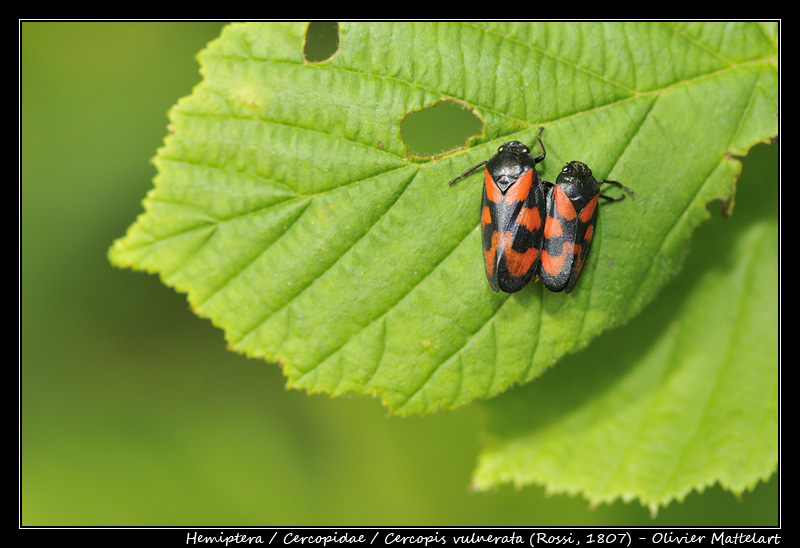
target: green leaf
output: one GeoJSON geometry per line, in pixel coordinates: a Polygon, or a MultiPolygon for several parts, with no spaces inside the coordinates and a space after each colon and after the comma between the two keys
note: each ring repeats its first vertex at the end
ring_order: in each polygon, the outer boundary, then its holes
{"type": "Polygon", "coordinates": [[[779,241],[777,188],[754,187],[751,197],[774,213],[734,227],[718,224],[699,237],[690,270],[630,326],[595,344],[583,358],[566,363],[530,386],[498,399],[491,406],[490,439],[481,455],[473,480],[476,489],[486,489],[504,483],[545,485],[549,492],[581,493],[593,503],[637,499],[655,512],[657,508],[716,482],[737,494],[768,478],[776,469],[778,458],[779,344],[778,309],[779,241]],[[713,264],[701,261],[706,256],[714,259],[713,264]]]}
{"type": "Polygon", "coordinates": [[[564,355],[579,350],[605,330],[634,318],[681,267],[693,229],[708,216],[706,203],[715,199],[731,200],[740,163],[731,157],[777,134],[777,24],[737,23],[342,23],[338,50],[325,62],[303,60],[304,23],[232,25],[200,55],[203,82],[170,111],[171,134],[155,159],[158,176],[144,203],[145,211],[109,252],[113,264],[159,273],[165,283],[186,294],[195,312],[222,328],[233,350],[281,363],[291,386],[336,395],[351,391],[377,394],[394,413],[407,414],[454,408],[534,379],[564,355]],[[570,294],[550,294],[535,283],[516,295],[494,294],[484,280],[479,228],[479,177],[448,187],[450,178],[493,154],[502,142],[513,139],[531,143],[541,125],[548,155],[542,167],[543,179],[552,181],[566,161],[579,159],[589,164],[598,178],[613,178],[635,189],[637,197],[602,208],[592,252],[577,288],[570,294]],[[484,120],[483,132],[466,148],[438,158],[408,158],[399,128],[406,115],[445,100],[456,101],[484,120]]]}

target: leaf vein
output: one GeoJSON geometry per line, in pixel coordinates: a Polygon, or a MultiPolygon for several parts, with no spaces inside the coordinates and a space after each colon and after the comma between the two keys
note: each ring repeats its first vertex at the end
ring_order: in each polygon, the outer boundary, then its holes
{"type": "MultiPolygon", "coordinates": [[[[269,312],[263,316],[249,328],[244,331],[236,342],[240,342],[261,326],[271,317],[293,303],[296,299],[306,291],[327,272],[332,268],[356,246],[370,231],[373,226],[378,223],[402,196],[418,174],[419,170],[415,170],[402,190],[393,201],[389,203],[384,211],[378,216],[373,224],[366,228],[350,247],[349,249],[340,255],[317,276],[304,286],[300,288],[296,294],[291,296],[289,300],[277,309],[269,312]]],[[[279,348],[276,354],[280,353],[281,349],[279,348]]]]}

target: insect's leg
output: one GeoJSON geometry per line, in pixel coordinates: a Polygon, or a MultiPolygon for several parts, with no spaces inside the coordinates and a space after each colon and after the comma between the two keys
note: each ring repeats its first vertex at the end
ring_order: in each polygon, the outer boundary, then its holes
{"type": "Polygon", "coordinates": [[[464,172],[460,175],[450,181],[449,184],[451,186],[455,184],[459,180],[469,175],[473,172],[487,163],[487,161],[482,161],[464,172]]]}
{"type": "MultiPolygon", "coordinates": [[[[627,191],[630,195],[634,196],[635,194],[633,190],[627,187],[616,181],[606,180],[597,181],[598,185],[605,184],[610,184],[627,191]]],[[[625,198],[625,194],[621,194],[621,195],[615,198],[614,198],[602,194],[598,195],[608,201],[614,202],[619,201],[625,198]]]]}
{"type": "Polygon", "coordinates": [[[537,140],[538,144],[542,151],[542,153],[534,159],[534,165],[544,160],[546,155],[546,151],[543,145],[540,137],[544,128],[543,126],[538,129],[537,140]]]}

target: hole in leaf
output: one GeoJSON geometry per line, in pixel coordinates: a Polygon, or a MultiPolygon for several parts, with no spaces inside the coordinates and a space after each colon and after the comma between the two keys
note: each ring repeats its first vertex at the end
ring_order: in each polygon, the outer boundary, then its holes
{"type": "Polygon", "coordinates": [[[408,114],[401,123],[400,128],[402,138],[406,145],[409,155],[413,155],[426,157],[435,155],[464,146],[469,138],[481,133],[483,122],[472,110],[452,101],[442,101],[430,107],[408,114]]]}
{"type": "Polygon", "coordinates": [[[310,22],[307,28],[303,53],[305,58],[308,62],[317,63],[323,62],[331,58],[338,51],[339,45],[339,24],[334,21],[319,21],[317,22],[310,22]]]}

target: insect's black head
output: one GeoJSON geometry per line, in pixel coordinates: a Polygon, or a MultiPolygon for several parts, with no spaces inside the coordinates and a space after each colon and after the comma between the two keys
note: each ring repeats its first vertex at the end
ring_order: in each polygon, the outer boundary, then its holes
{"type": "Polygon", "coordinates": [[[520,141],[509,141],[500,146],[496,154],[488,160],[477,164],[449,182],[451,186],[459,180],[469,175],[484,165],[494,181],[503,192],[523,174],[529,170],[535,170],[535,165],[544,160],[546,153],[540,137],[543,127],[537,132],[537,142],[542,151],[540,155],[534,158],[531,154],[529,147],[520,141]]]}
{"type": "MultiPolygon", "coordinates": [[[[540,155],[534,158],[529,147],[520,141],[509,141],[500,146],[497,153],[488,163],[496,165],[494,166],[505,165],[516,165],[520,166],[525,170],[534,168],[536,164],[544,160],[546,153],[541,140],[537,135],[537,142],[542,151],[540,155]]],[[[543,128],[540,128],[538,136],[540,135],[543,128]]]]}
{"type": "Polygon", "coordinates": [[[486,166],[494,181],[503,192],[527,171],[535,168],[535,160],[531,155],[528,147],[522,143],[517,141],[510,141],[500,146],[497,153],[488,161],[486,166]]]}
{"type": "Polygon", "coordinates": [[[619,201],[626,197],[624,193],[616,197],[610,197],[603,194],[599,194],[600,185],[606,184],[615,186],[625,191],[632,196],[636,195],[633,190],[616,181],[606,180],[595,180],[589,167],[581,162],[577,161],[572,161],[562,168],[562,171],[557,178],[556,184],[566,192],[576,206],[584,199],[588,200],[598,195],[602,198],[608,201],[619,201]],[[583,196],[580,200],[577,196],[583,196]]]}
{"type": "Polygon", "coordinates": [[[556,180],[556,185],[562,189],[571,199],[576,206],[582,208],[593,197],[598,194],[598,184],[593,176],[590,168],[584,163],[577,161],[573,161],[566,164],[562,169],[556,180]]]}
{"type": "Polygon", "coordinates": [[[592,173],[591,169],[585,164],[579,161],[571,161],[564,166],[560,175],[559,174],[559,178],[563,175],[567,177],[591,177],[592,173]]]}
{"type": "Polygon", "coordinates": [[[498,154],[502,154],[525,155],[530,155],[530,151],[528,147],[523,143],[518,141],[510,141],[505,143],[498,148],[498,154]]]}

